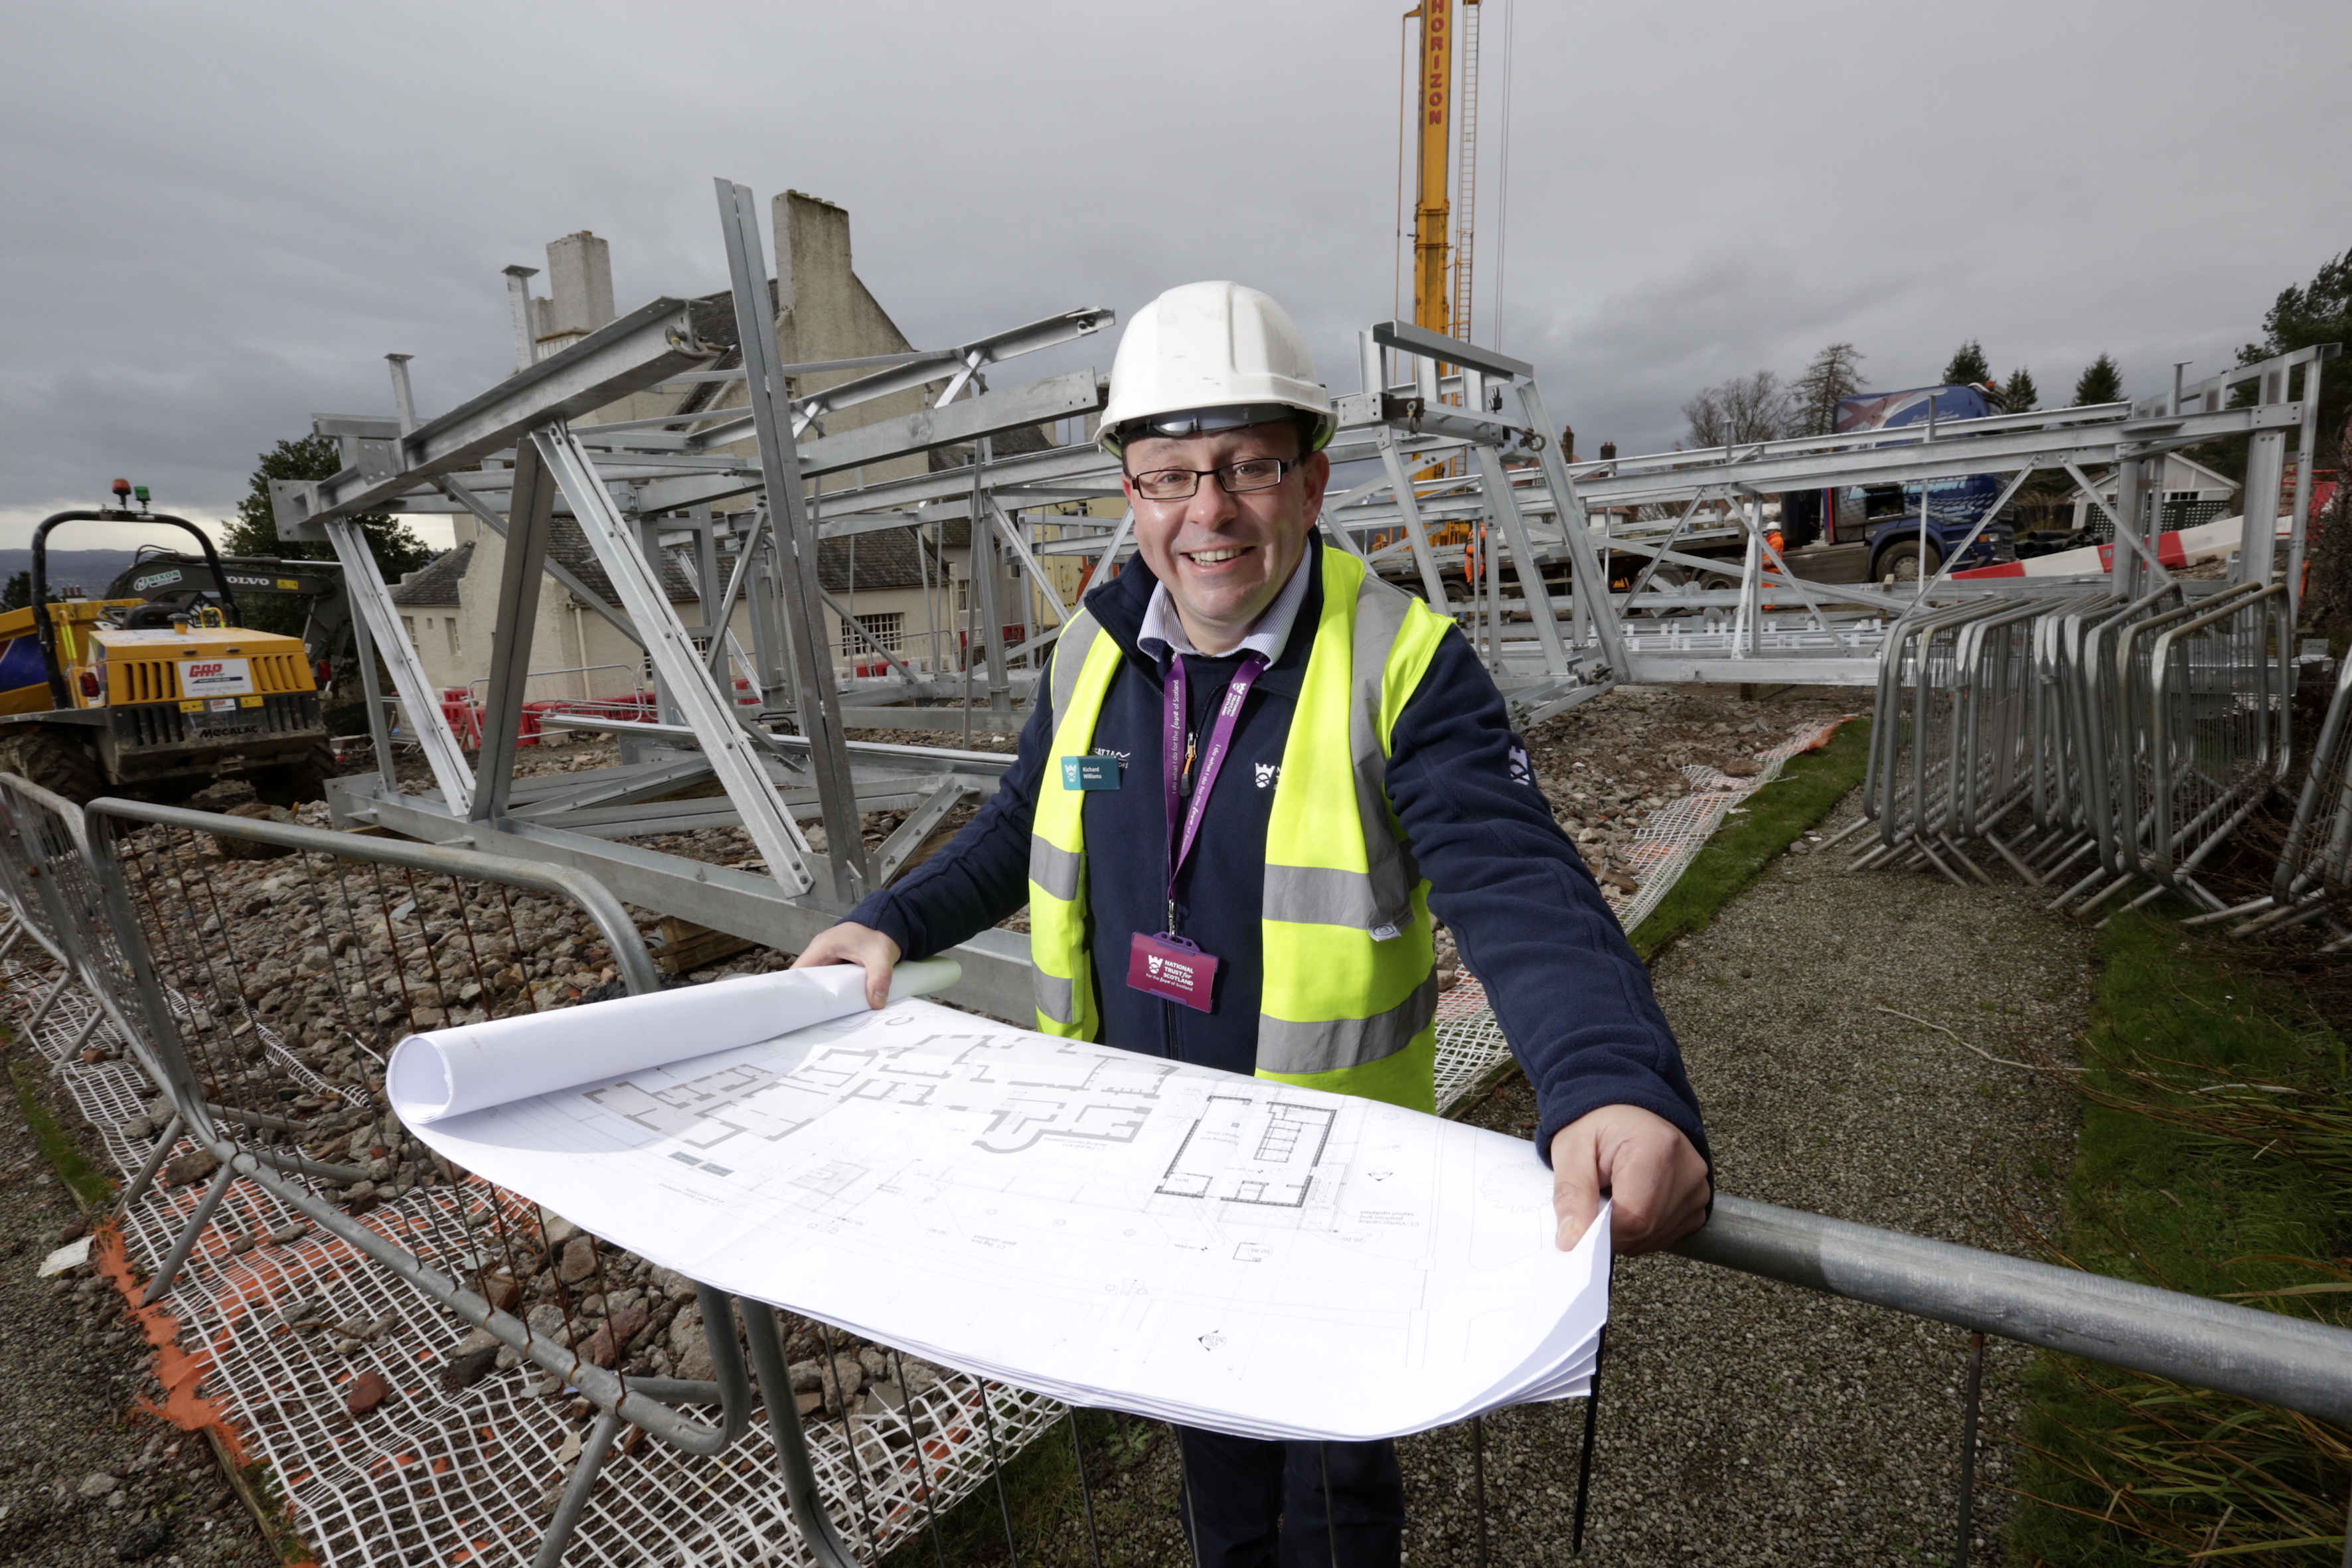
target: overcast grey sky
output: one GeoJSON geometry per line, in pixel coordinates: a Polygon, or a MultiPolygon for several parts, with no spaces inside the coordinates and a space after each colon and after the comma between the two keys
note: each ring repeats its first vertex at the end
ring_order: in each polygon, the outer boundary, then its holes
{"type": "MultiPolygon", "coordinates": [[[[1393,312],[1401,1],[1089,5],[1045,0],[527,5],[488,4],[7,4],[0,72],[0,545],[20,545],[48,510],[97,503],[117,473],[153,486],[158,507],[208,521],[232,510],[259,450],[307,429],[310,411],[390,412],[383,353],[407,351],[428,416],[484,388],[512,363],[501,267],[542,264],[545,241],[586,227],[611,240],[620,307],[724,286],[710,176],[813,192],[851,208],[858,272],[918,344],[946,342],[1080,304],[1129,310],[1171,283],[1227,276],[1269,289],[1300,319],[1335,389],[1354,390],[1352,331],[1393,312]]],[[[1931,381],[1960,339],[1979,336],[2000,374],[2026,364],[2053,402],[2096,353],[2116,353],[2135,392],[2227,363],[2277,291],[2352,245],[2344,137],[2352,99],[2352,6],[2340,0],[2045,0],[1916,6],[1488,0],[1477,340],[1495,341],[1494,276],[1503,261],[1502,347],[1535,361],[1582,446],[1669,447],[1693,390],[1759,366],[1791,374],[1825,342],[1853,340],[1875,387],[1931,381]],[[1503,33],[1512,9],[1511,118],[1502,124],[1503,33]]],[[[1105,341],[1037,366],[1110,361],[1105,341]]],[[[129,542],[92,529],[59,545],[129,542]]]]}

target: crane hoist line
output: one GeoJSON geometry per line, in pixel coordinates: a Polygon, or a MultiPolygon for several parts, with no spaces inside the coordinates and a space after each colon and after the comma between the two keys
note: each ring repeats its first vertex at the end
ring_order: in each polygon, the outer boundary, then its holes
{"type": "Polygon", "coordinates": [[[1412,144],[1416,188],[1413,231],[1413,320],[1415,324],[1444,335],[1469,339],[1472,317],[1478,115],[1480,0],[1424,0],[1405,16],[1419,20],[1418,89],[1407,102],[1413,120],[1412,144]],[[1453,132],[1457,110],[1461,128],[1458,142],[1453,132]]]}

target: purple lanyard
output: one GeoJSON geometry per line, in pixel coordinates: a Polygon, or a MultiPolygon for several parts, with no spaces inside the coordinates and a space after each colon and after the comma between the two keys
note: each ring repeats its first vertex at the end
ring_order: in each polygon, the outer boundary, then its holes
{"type": "Polygon", "coordinates": [[[1168,935],[1175,935],[1175,896],[1178,873],[1196,842],[1212,790],[1227,756],[1242,707],[1266,662],[1263,656],[1252,651],[1230,680],[1210,731],[1179,835],[1178,824],[1188,720],[1187,679],[1182,655],[1173,655],[1165,686],[1166,698],[1163,733],[1163,774],[1168,831],[1167,867],[1168,935]]]}

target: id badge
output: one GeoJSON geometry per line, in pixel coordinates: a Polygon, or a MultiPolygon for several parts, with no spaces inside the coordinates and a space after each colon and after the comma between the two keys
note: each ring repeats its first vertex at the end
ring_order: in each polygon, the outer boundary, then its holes
{"type": "Polygon", "coordinates": [[[1116,756],[1084,755],[1063,757],[1061,763],[1064,789],[1073,791],[1118,790],[1120,786],[1121,763],[1116,756]]]}
{"type": "Polygon", "coordinates": [[[1215,977],[1221,960],[1202,951],[1195,943],[1181,937],[1137,932],[1132,936],[1128,983],[1130,988],[1205,1012],[1213,1011],[1215,977]]]}

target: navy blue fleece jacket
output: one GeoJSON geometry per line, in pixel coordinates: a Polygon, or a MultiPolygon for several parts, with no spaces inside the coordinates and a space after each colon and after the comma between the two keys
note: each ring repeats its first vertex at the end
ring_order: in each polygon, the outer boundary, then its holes
{"type": "MultiPolygon", "coordinates": [[[[1386,788],[1416,862],[1432,884],[1430,904],[1480,980],[1539,1100],[1541,1152],[1560,1127],[1605,1104],[1633,1104],[1665,1118],[1706,1152],[1699,1107],[1647,977],[1580,857],[1551,816],[1494,684],[1460,633],[1448,634],[1393,727],[1386,788]]],[[[1165,810],[1161,783],[1162,668],[1135,643],[1156,580],[1139,560],[1087,596],[1087,605],[1125,656],[1106,699],[1092,750],[1124,762],[1122,788],[1088,792],[1084,806],[1094,983],[1108,1045],[1245,1074],[1254,1070],[1261,979],[1260,917],[1267,813],[1321,605],[1321,551],[1311,548],[1302,568],[1314,574],[1286,647],[1252,689],[1195,848],[1177,884],[1177,930],[1223,962],[1209,1014],[1133,991],[1125,984],[1130,935],[1165,926],[1165,810]]],[[[1045,685],[998,792],[943,850],[892,888],[871,895],[848,918],[888,935],[908,957],[932,956],[999,922],[1024,906],[1035,792],[1062,786],[1045,685]]],[[[1223,694],[1237,659],[1187,659],[1189,707],[1196,734],[1223,694]]]]}

